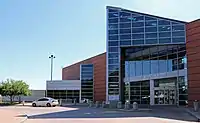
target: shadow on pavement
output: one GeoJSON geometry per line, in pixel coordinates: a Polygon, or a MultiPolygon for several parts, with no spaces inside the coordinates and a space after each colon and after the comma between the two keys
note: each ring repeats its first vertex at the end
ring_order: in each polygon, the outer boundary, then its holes
{"type": "Polygon", "coordinates": [[[161,118],[178,120],[185,121],[190,121],[192,122],[196,120],[195,118],[191,116],[186,112],[178,108],[155,108],[150,112],[145,111],[139,112],[125,112],[113,110],[97,108],[78,107],[78,109],[77,110],[73,110],[56,112],[41,114],[28,116],[29,119],[47,119],[56,118],[118,118],[143,117],[154,117],[161,118]]]}

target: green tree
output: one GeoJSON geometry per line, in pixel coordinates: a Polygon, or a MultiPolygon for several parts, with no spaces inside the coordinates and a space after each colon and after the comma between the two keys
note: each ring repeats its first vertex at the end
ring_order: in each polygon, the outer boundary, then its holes
{"type": "Polygon", "coordinates": [[[7,80],[2,82],[0,85],[0,94],[3,96],[8,96],[10,98],[10,102],[12,103],[14,98],[17,96],[21,96],[22,95],[27,96],[31,94],[29,89],[29,85],[24,82],[23,80],[19,80],[7,79],[7,80]]]}

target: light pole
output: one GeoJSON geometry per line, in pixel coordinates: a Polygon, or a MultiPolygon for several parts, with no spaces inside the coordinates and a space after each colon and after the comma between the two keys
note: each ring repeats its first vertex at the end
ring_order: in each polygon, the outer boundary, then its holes
{"type": "MultiPolygon", "coordinates": [[[[52,79],[53,69],[53,59],[56,57],[54,55],[50,55],[49,57],[51,60],[51,78],[50,79],[52,83],[52,79]]],[[[46,84],[46,94],[45,94],[47,98],[47,82],[46,84]]]]}
{"type": "Polygon", "coordinates": [[[53,59],[56,57],[54,55],[50,55],[49,57],[51,60],[51,81],[52,83],[52,79],[53,69],[53,59]]]}

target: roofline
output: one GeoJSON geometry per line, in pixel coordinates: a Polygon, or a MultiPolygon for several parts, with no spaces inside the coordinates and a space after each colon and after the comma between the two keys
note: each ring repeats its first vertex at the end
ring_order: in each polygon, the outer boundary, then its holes
{"type": "Polygon", "coordinates": [[[194,20],[187,23],[192,23],[198,21],[200,21],[200,19],[198,19],[194,20]]]}
{"type": "Polygon", "coordinates": [[[81,61],[79,61],[68,66],[61,68],[63,69],[73,66],[80,63],[88,60],[102,55],[106,54],[106,52],[99,54],[91,57],[83,60],[81,61]]]}
{"type": "Polygon", "coordinates": [[[106,6],[106,9],[116,9],[123,10],[136,13],[139,14],[147,15],[148,16],[152,16],[158,18],[167,19],[172,21],[176,21],[182,23],[189,23],[185,21],[182,21],[174,19],[162,17],[154,15],[143,13],[135,11],[125,9],[120,7],[106,6]]]}

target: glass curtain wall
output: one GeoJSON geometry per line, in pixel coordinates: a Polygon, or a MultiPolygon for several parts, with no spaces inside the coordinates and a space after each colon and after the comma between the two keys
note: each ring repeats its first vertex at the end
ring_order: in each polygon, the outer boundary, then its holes
{"type": "Polygon", "coordinates": [[[47,90],[47,96],[55,99],[76,99],[78,103],[79,99],[79,90],[47,90]]]}
{"type": "Polygon", "coordinates": [[[143,76],[156,74],[160,73],[164,73],[171,72],[183,69],[186,69],[187,65],[186,64],[186,52],[185,45],[163,45],[159,46],[147,46],[141,47],[127,48],[126,50],[125,73],[125,77],[127,78],[137,76],[143,76]]]}
{"type": "Polygon", "coordinates": [[[93,100],[93,64],[82,64],[81,67],[81,73],[80,71],[81,77],[81,100],[86,99],[93,100]]]}
{"type": "MultiPolygon", "coordinates": [[[[183,22],[168,19],[149,15],[135,12],[119,8],[113,7],[107,7],[107,62],[108,82],[108,95],[120,95],[120,61],[121,47],[139,46],[146,45],[171,44],[185,43],[185,23],[183,22]]],[[[135,69],[140,69],[143,63],[145,67],[150,65],[148,64],[152,64],[154,69],[148,68],[149,70],[145,71],[142,69],[133,74],[136,76],[142,75],[140,74],[158,73],[157,62],[164,65],[165,60],[164,61],[157,59],[148,60],[147,59],[143,62],[135,62],[136,65],[132,67],[139,67],[135,69]]],[[[151,58],[158,58],[155,53],[151,58]]],[[[167,68],[163,68],[161,71],[165,72],[167,68]]],[[[138,56],[138,60],[144,59],[141,57],[140,59],[138,56]]],[[[165,59],[167,58],[160,58],[165,59]]],[[[176,69],[178,68],[173,68],[176,69]]]]}

